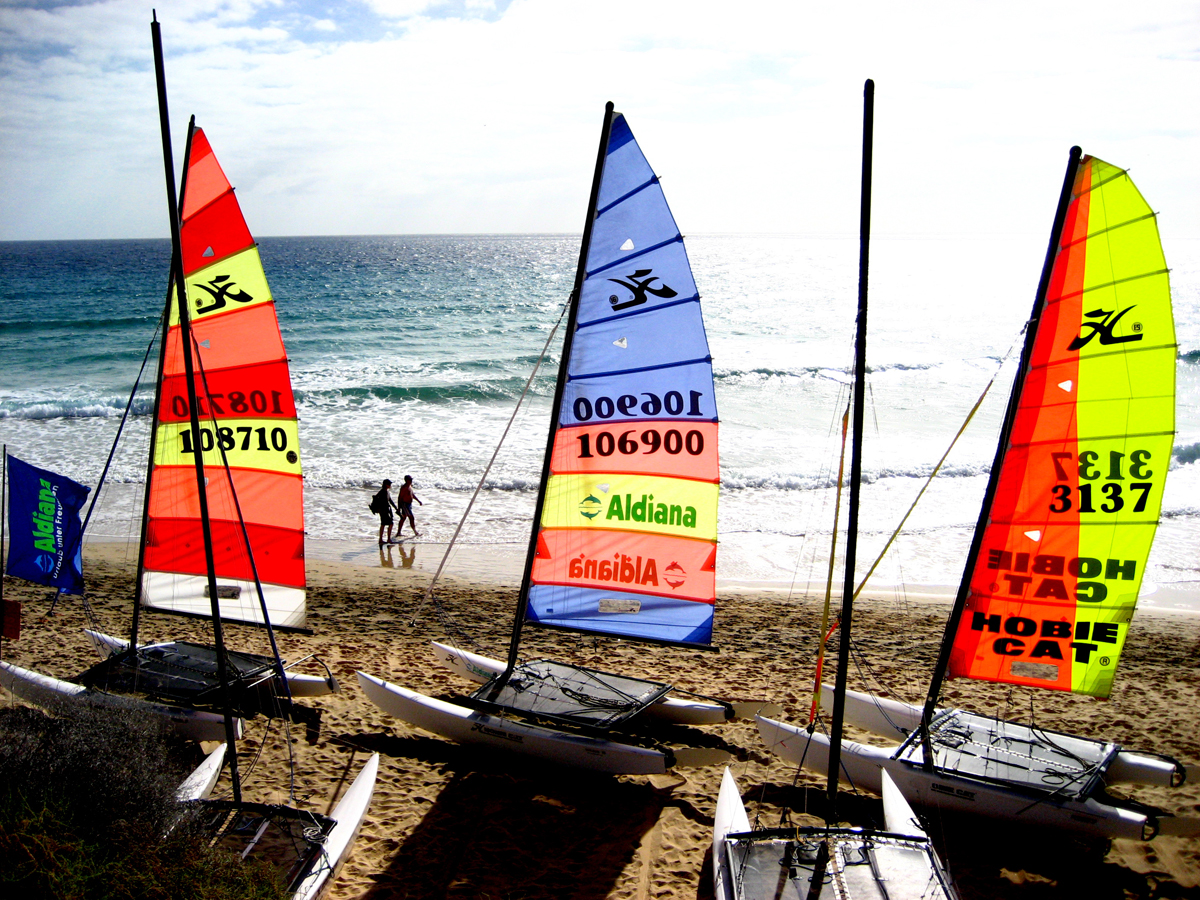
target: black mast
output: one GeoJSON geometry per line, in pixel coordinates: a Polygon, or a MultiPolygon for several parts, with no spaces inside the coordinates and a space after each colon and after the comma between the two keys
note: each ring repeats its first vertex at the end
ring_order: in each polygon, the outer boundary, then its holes
{"type": "Polygon", "coordinates": [[[839,643],[839,659],[835,685],[829,754],[827,790],[829,802],[826,820],[830,825],[837,821],[836,810],[842,734],[850,650],[850,641],[855,583],[855,569],[859,503],[862,468],[862,436],[863,432],[866,361],[867,310],[872,168],[874,81],[868,78],[864,86],[864,100],[860,204],[860,248],[857,327],[856,331],[851,456],[845,565],[839,643]]]}
{"type": "Polygon", "coordinates": [[[1055,260],[1060,246],[1062,233],[1082,152],[1076,145],[1071,149],[1048,247],[1033,306],[1026,328],[1026,334],[1019,365],[1012,387],[979,517],[973,536],[955,603],[948,621],[922,715],[920,727],[924,753],[924,767],[931,772],[934,767],[933,747],[929,728],[942,685],[949,666],[952,645],[970,595],[970,581],[989,521],[991,507],[997,488],[1009,442],[1047,294],[1055,260]]]}
{"type": "MultiPolygon", "coordinates": [[[[236,736],[229,698],[226,660],[210,527],[195,381],[195,374],[181,250],[179,209],[176,200],[174,170],[170,134],[162,46],[159,24],[154,15],[151,27],[159,105],[159,111],[172,242],[172,278],[174,282],[190,415],[190,427],[195,467],[207,573],[208,589],[211,604],[218,677],[225,709],[225,727],[234,803],[240,803],[241,797],[236,755],[236,736]]],[[[189,122],[188,147],[190,151],[194,118],[189,122]]]]}
{"type": "Polygon", "coordinates": [[[581,291],[586,275],[587,256],[596,215],[599,188],[603,173],[614,114],[614,105],[610,100],[606,105],[600,141],[574,285],[571,296],[566,331],[552,406],[552,413],[538,495],[535,507],[528,550],[512,633],[506,670],[495,682],[496,690],[504,686],[516,664],[521,634],[526,615],[533,562],[539,534],[546,487],[548,483],[555,436],[559,426],[559,412],[567,377],[581,291]]]}
{"type": "MultiPolygon", "coordinates": [[[[135,600],[129,640],[129,649],[136,649],[139,629],[147,529],[149,521],[152,484],[157,441],[157,424],[159,420],[167,338],[169,331],[170,312],[175,288],[174,271],[174,259],[172,259],[160,329],[160,350],[155,383],[156,387],[153,403],[143,505],[135,582],[135,600]]],[[[187,173],[185,168],[180,181],[180,198],[185,197],[187,173]]],[[[185,152],[185,159],[190,158],[191,132],[189,128],[188,142],[185,152]]],[[[134,401],[131,394],[130,405],[134,401]]]]}

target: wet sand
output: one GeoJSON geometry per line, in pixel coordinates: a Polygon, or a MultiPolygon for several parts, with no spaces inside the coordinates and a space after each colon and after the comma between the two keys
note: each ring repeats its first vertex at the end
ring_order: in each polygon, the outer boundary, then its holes
{"type": "MultiPolygon", "coordinates": [[[[246,797],[279,802],[288,797],[287,756],[294,756],[296,805],[327,812],[373,750],[383,754],[375,799],[351,856],[329,898],[702,898],[711,897],[711,827],[721,768],[675,770],[663,776],[604,777],[463,748],[393,720],[366,700],[354,679],[357,669],[447,700],[470,686],[433,662],[428,641],[456,637],[464,647],[495,656],[504,655],[516,596],[509,577],[482,564],[468,578],[444,579],[433,602],[412,622],[436,562],[404,568],[399,551],[382,557],[370,546],[348,548],[342,561],[309,558],[309,635],[279,635],[281,653],[289,661],[315,654],[331,668],[343,687],[340,693],[306,702],[322,712],[321,734],[311,742],[302,727],[252,719],[239,751],[246,797]]],[[[531,631],[522,649],[528,659],[544,655],[609,670],[671,681],[683,690],[730,699],[762,698],[783,705],[787,721],[807,720],[820,603],[781,592],[722,591],[717,613],[718,654],[662,648],[531,631]]],[[[1144,612],[1135,619],[1113,697],[1103,701],[959,680],[948,684],[943,702],[1022,720],[1033,704],[1039,725],[1200,762],[1200,616],[1144,612]]],[[[929,824],[964,898],[1200,897],[1200,839],[1159,838],[1149,843],[1116,840],[1107,851],[1069,838],[934,821],[929,824]]],[[[857,606],[854,635],[878,685],[903,700],[920,701],[948,607],[924,596],[873,596],[857,606]]],[[[792,823],[815,822],[824,807],[820,779],[794,770],[766,752],[751,721],[655,732],[667,744],[727,748],[752,820],[777,826],[783,807],[792,807],[792,823]]],[[[24,635],[4,648],[5,659],[62,677],[76,675],[96,658],[81,630],[88,623],[78,600],[68,599],[47,619],[49,590],[6,578],[5,597],[24,601],[24,635]]],[[[124,635],[131,608],[134,553],[124,545],[89,544],[84,553],[90,601],[101,629],[124,635]]],[[[1176,789],[1137,789],[1137,798],[1184,815],[1200,815],[1200,783],[1176,789]]],[[[152,614],[145,619],[143,639],[209,638],[204,623],[152,614]]],[[[882,815],[877,798],[843,794],[842,815],[861,824],[882,815]]],[[[226,639],[234,648],[262,653],[266,642],[259,630],[229,626],[226,639]]],[[[850,687],[871,687],[857,671],[850,687]]]]}

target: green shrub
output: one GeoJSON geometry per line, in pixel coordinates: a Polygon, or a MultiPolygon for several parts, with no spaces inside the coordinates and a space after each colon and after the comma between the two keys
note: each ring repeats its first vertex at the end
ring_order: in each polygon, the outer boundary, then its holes
{"type": "Polygon", "coordinates": [[[194,897],[252,900],[286,897],[278,876],[265,864],[245,864],[233,853],[211,849],[197,827],[198,819],[174,800],[174,791],[194,761],[188,759],[187,746],[169,739],[156,717],[74,703],[64,703],[50,714],[19,707],[0,710],[0,895],[27,898],[132,898],[184,900],[194,897]]]}

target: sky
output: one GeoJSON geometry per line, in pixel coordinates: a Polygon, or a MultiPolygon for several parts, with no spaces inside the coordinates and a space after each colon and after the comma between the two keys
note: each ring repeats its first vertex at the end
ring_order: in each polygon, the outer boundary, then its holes
{"type": "MultiPolygon", "coordinates": [[[[846,235],[857,231],[863,81],[876,82],[873,232],[891,236],[1047,234],[1071,145],[1127,169],[1159,216],[1164,239],[1200,238],[1200,2],[1059,2],[858,2],[658,0],[159,0],[173,143],[179,166],[190,114],[204,128],[256,235],[581,232],[605,101],[621,110],[658,175],[683,233],[757,232],[846,235]]],[[[0,240],[168,237],[169,232],[150,33],[151,3],[126,0],[0,0],[0,240]]]]}

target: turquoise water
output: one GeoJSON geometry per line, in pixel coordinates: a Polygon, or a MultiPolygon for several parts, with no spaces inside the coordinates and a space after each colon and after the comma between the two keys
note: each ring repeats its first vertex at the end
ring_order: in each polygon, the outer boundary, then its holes
{"type": "MultiPolygon", "coordinates": [[[[259,244],[291,361],[299,409],[309,538],[371,547],[377,525],[365,505],[381,479],[413,474],[423,506],[416,508],[424,542],[448,540],[502,433],[573,283],[579,238],[568,235],[263,238],[259,244]]],[[[850,363],[857,273],[857,239],[784,235],[687,236],[714,361],[722,450],[719,578],[774,583],[823,579],[832,514],[837,428],[850,363]]],[[[999,371],[997,386],[911,520],[896,555],[879,570],[882,581],[956,584],[980,500],[1013,367],[1000,362],[1020,338],[1044,252],[1044,237],[969,240],[944,236],[925,239],[875,239],[872,248],[868,399],[862,559],[881,547],[989,379],[999,371]]],[[[0,242],[0,437],[16,456],[95,485],[163,303],[170,244],[153,241],[0,242]]],[[[1150,580],[1165,587],[1200,584],[1196,553],[1200,530],[1200,247],[1168,243],[1180,344],[1178,435],[1150,580]]],[[[546,435],[559,336],[497,458],[460,540],[524,550],[546,435]]],[[[90,531],[94,537],[128,537],[144,471],[151,392],[141,390],[90,531]]]]}

